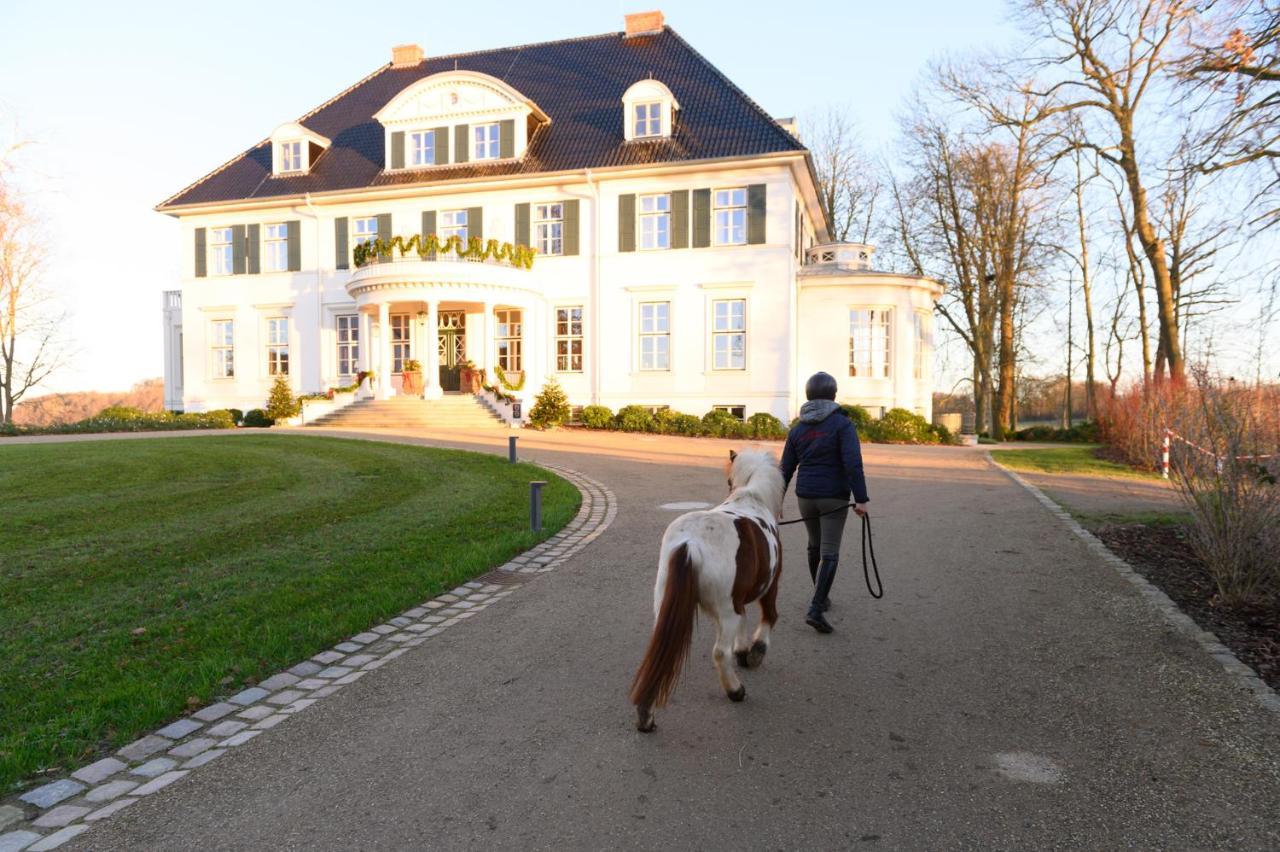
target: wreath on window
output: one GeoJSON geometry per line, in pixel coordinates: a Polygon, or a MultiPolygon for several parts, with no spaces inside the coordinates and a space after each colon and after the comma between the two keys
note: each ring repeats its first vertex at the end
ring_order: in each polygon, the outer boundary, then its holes
{"type": "Polygon", "coordinates": [[[524,387],[527,376],[523,372],[518,383],[514,383],[510,382],[502,368],[495,365],[494,371],[502,387],[507,390],[512,391],[519,391],[524,387]]]}

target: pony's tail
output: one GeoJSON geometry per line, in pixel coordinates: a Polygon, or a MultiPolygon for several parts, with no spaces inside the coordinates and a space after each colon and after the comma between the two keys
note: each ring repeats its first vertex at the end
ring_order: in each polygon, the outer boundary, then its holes
{"type": "Polygon", "coordinates": [[[631,703],[640,707],[664,707],[674,689],[683,664],[690,648],[698,600],[698,582],[687,543],[682,543],[672,551],[669,557],[666,583],[660,608],[646,652],[634,679],[630,694],[631,703]]]}

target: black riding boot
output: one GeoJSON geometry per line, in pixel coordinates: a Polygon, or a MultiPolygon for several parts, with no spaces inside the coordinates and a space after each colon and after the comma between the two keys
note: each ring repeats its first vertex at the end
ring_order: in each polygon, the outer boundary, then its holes
{"type": "Polygon", "coordinates": [[[825,633],[832,633],[834,628],[825,620],[822,603],[827,600],[838,566],[838,555],[823,556],[818,571],[814,594],[805,621],[818,632],[825,633]]]}
{"type": "MultiPolygon", "coordinates": [[[[809,572],[813,583],[816,587],[820,560],[820,548],[810,546],[807,550],[809,572]]],[[[825,612],[830,608],[831,604],[829,597],[826,597],[821,603],[821,609],[825,612]]]]}

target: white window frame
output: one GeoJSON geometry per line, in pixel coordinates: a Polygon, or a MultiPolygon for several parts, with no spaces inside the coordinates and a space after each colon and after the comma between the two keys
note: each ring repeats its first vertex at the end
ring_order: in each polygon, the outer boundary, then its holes
{"type": "Polygon", "coordinates": [[[741,421],[745,421],[746,417],[745,412],[746,406],[741,404],[720,404],[712,406],[714,411],[723,411],[729,413],[741,421]]]}
{"type": "Polygon", "coordinates": [[[235,378],[235,321],[231,318],[210,319],[210,355],[211,377],[216,380],[231,380],[235,378]]]}
{"type": "Polygon", "coordinates": [[[278,143],[280,161],[278,170],[280,174],[288,174],[306,171],[304,141],[300,140],[289,140],[278,143]]]}
{"type": "Polygon", "coordinates": [[[495,363],[506,373],[523,372],[523,310],[518,308],[495,309],[495,363]]]}
{"type": "Polygon", "coordinates": [[[925,340],[928,327],[928,315],[921,311],[914,311],[913,316],[913,379],[920,380],[925,378],[925,340]]]}
{"type": "Polygon", "coordinates": [[[501,141],[500,122],[489,122],[472,125],[471,136],[472,160],[479,161],[499,159],[501,154],[501,141]]]}
{"type": "Polygon", "coordinates": [[[377,216],[371,217],[354,217],[350,220],[351,236],[350,243],[353,249],[359,245],[374,242],[378,237],[378,221],[377,216]]]}
{"type": "Polygon", "coordinates": [[[404,362],[414,358],[412,345],[413,331],[411,314],[405,313],[391,313],[389,317],[388,339],[391,345],[392,355],[392,374],[399,374],[403,372],[404,362]]]}
{"type": "Polygon", "coordinates": [[[562,202],[547,202],[534,204],[533,217],[534,241],[539,255],[548,256],[563,256],[564,219],[562,202]]]}
{"type": "Polygon", "coordinates": [[[556,371],[562,373],[582,373],[584,361],[584,336],[583,332],[584,308],[580,305],[556,307],[555,335],[556,371]]]}
{"type": "Polygon", "coordinates": [[[727,187],[712,190],[712,210],[713,244],[717,246],[744,245],[747,243],[748,197],[747,187],[727,187]],[[739,192],[741,203],[737,203],[739,192]]]}
{"type": "Polygon", "coordinates": [[[289,351],[289,321],[287,317],[277,317],[266,318],[266,344],[265,348],[266,366],[266,372],[269,377],[281,376],[290,376],[289,351]]]}
{"type": "Polygon", "coordinates": [[[671,300],[654,300],[638,303],[638,337],[637,346],[639,370],[645,372],[669,372],[671,368],[671,300]]]}
{"type": "Polygon", "coordinates": [[[659,137],[663,136],[663,117],[664,103],[660,100],[633,102],[631,111],[632,127],[632,138],[641,139],[659,137]]]}
{"type": "Polygon", "coordinates": [[[892,378],[893,362],[893,309],[888,306],[859,306],[849,307],[849,377],[883,379],[892,378]],[[866,350],[865,355],[862,351],[863,346],[866,350]]]}
{"type": "Polygon", "coordinates": [[[268,223],[263,228],[263,272],[279,272],[288,270],[288,228],[287,223],[268,223]]]}
{"type": "Polygon", "coordinates": [[[746,371],[747,317],[746,298],[713,299],[711,307],[712,321],[712,368],[716,371],[737,372],[746,371]],[[735,350],[733,344],[734,338],[740,338],[740,344],[737,353],[740,358],[740,364],[734,365],[735,350]],[[740,310],[735,315],[734,306],[740,306],[740,310]],[[724,308],[723,317],[720,308],[724,308]],[[722,353],[726,358],[721,359],[722,353]]]}
{"type": "Polygon", "coordinates": [[[337,369],[340,376],[347,377],[356,375],[359,370],[359,348],[360,318],[359,314],[343,314],[335,316],[335,327],[337,342],[337,369]],[[348,369],[343,371],[344,362],[348,369]]]}
{"type": "Polygon", "coordinates": [[[435,132],[432,128],[428,130],[415,131],[409,132],[409,168],[417,168],[435,165],[435,132]]]}
{"type": "Polygon", "coordinates": [[[468,212],[466,208],[453,210],[442,210],[438,215],[438,234],[442,242],[446,240],[451,236],[459,236],[464,244],[468,242],[469,234],[468,212]]]}
{"type": "Polygon", "coordinates": [[[210,276],[229,276],[234,274],[234,229],[229,226],[208,229],[207,266],[210,276]]]}
{"type": "Polygon", "coordinates": [[[671,216],[669,193],[640,195],[637,201],[638,224],[639,232],[637,244],[641,250],[664,250],[670,248],[671,216]]]}

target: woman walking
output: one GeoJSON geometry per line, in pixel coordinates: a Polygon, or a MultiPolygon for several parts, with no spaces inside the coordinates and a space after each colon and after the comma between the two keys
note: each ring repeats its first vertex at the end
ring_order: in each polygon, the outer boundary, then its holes
{"type": "Polygon", "coordinates": [[[814,595],[805,622],[821,633],[831,633],[833,629],[822,614],[830,605],[829,594],[839,562],[839,553],[851,491],[855,501],[855,511],[859,516],[866,515],[868,499],[857,431],[842,408],[836,404],[837,382],[833,376],[819,371],[806,382],[807,402],[801,407],[799,421],[789,432],[780,465],[786,485],[799,468],[796,487],[799,509],[808,533],[808,566],[814,585],[814,595]]]}

